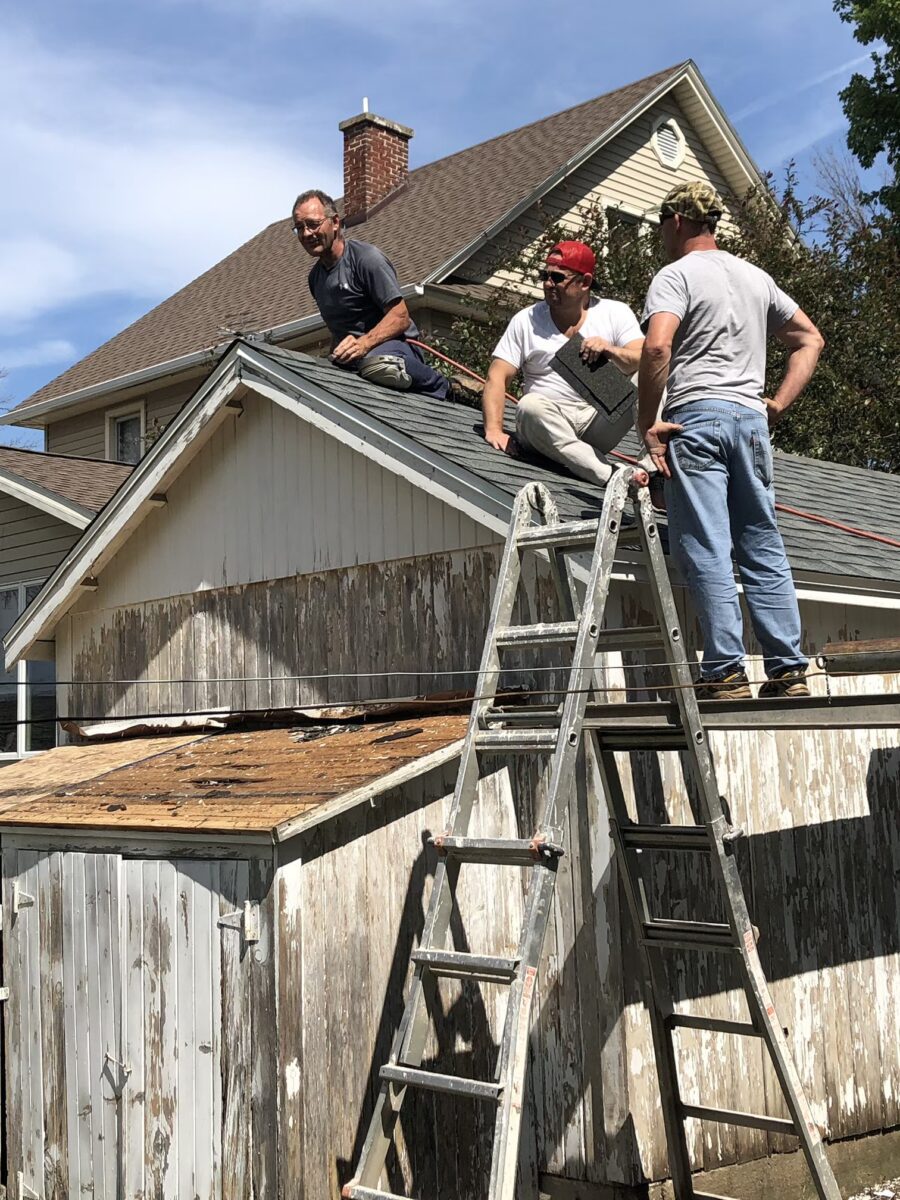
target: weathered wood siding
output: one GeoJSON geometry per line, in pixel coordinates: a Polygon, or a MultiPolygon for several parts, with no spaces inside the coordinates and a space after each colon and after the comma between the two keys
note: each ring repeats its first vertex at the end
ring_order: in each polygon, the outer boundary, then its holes
{"type": "Polygon", "coordinates": [[[5,980],[11,986],[6,1028],[8,1188],[15,1196],[17,1175],[44,1200],[79,1200],[88,1193],[98,1200],[153,1200],[173,1196],[207,1200],[237,1200],[272,1194],[275,1149],[266,1112],[274,1112],[274,974],[271,956],[271,871],[267,862],[155,859],[7,844],[3,854],[5,980]],[[242,910],[250,897],[261,901],[261,940],[247,945],[239,928],[220,927],[219,918],[242,910]],[[21,895],[17,914],[13,901],[16,887],[21,895]]]}
{"type": "Polygon", "coordinates": [[[582,225],[581,212],[596,205],[606,208],[621,208],[638,216],[658,204],[676,183],[691,180],[708,180],[722,193],[728,193],[726,181],[700,138],[671,93],[595,154],[585,163],[512,224],[510,230],[472,257],[459,271],[468,280],[491,283],[518,282],[519,276],[497,268],[499,261],[534,244],[541,236],[546,218],[551,217],[565,226],[576,236],[582,225]],[[656,120],[673,117],[684,134],[686,143],[684,161],[675,169],[662,165],[652,146],[652,134],[656,120]]]}
{"type": "Polygon", "coordinates": [[[0,493],[0,586],[22,582],[41,581],[48,577],[82,533],[79,529],[7,494],[0,493]]]}

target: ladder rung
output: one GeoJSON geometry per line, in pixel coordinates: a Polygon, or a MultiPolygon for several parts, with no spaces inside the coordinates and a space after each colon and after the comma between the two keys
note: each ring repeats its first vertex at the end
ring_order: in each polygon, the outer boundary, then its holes
{"type": "Polygon", "coordinates": [[[426,1090],[476,1099],[498,1101],[502,1093],[502,1085],[492,1082],[467,1079],[399,1065],[386,1065],[381,1068],[380,1075],[381,1079],[401,1086],[411,1086],[426,1090]]]}
{"type": "Polygon", "coordinates": [[[682,1112],[684,1116],[718,1123],[759,1129],[779,1134],[796,1135],[796,1128],[793,1121],[770,1116],[689,1104],[682,1104],[682,1112]]]}
{"type": "Polygon", "coordinates": [[[362,1186],[352,1181],[345,1185],[341,1192],[342,1200],[407,1200],[407,1198],[396,1194],[362,1186]]]}
{"type": "Polygon", "coordinates": [[[496,645],[501,648],[535,647],[560,644],[574,643],[578,633],[579,625],[578,621],[565,621],[567,622],[548,623],[520,626],[510,626],[496,633],[496,645]]]}
{"type": "Polygon", "coordinates": [[[448,855],[461,862],[484,863],[499,865],[533,865],[554,860],[563,855],[563,848],[554,844],[533,839],[529,840],[468,838],[440,835],[429,840],[439,853],[448,855]]]}
{"type": "Polygon", "coordinates": [[[534,526],[521,531],[517,538],[517,545],[521,548],[535,549],[586,546],[593,546],[597,538],[599,522],[596,518],[582,521],[564,522],[543,526],[534,526]]]}
{"type": "Polygon", "coordinates": [[[709,851],[711,847],[710,837],[705,826],[653,825],[634,824],[629,826],[619,826],[623,844],[628,848],[690,851],[709,851]]]}
{"type": "Polygon", "coordinates": [[[734,934],[728,924],[668,919],[656,919],[642,924],[644,945],[651,947],[737,950],[734,934]]]}
{"type": "Polygon", "coordinates": [[[692,1192],[693,1200],[734,1200],[734,1198],[711,1193],[701,1192],[695,1190],[692,1192]]]}
{"type": "Polygon", "coordinates": [[[734,1021],[689,1014],[673,1013],[666,1020],[670,1028],[685,1028],[703,1031],[738,1035],[743,1036],[760,1038],[764,1035],[759,1029],[749,1022],[734,1021]]]}
{"type": "Polygon", "coordinates": [[[605,628],[601,629],[598,636],[597,647],[598,651],[622,650],[629,651],[658,648],[665,644],[660,626],[635,626],[628,628],[605,628]]]}
{"type": "Polygon", "coordinates": [[[557,747],[558,735],[554,729],[517,729],[513,730],[491,730],[478,732],[475,737],[475,746],[477,750],[485,752],[518,753],[552,752],[557,747]]]}
{"type": "Polygon", "coordinates": [[[441,950],[417,949],[411,955],[413,961],[427,967],[433,974],[445,977],[471,979],[486,982],[510,982],[515,978],[519,960],[514,958],[478,955],[462,952],[441,950]]]}

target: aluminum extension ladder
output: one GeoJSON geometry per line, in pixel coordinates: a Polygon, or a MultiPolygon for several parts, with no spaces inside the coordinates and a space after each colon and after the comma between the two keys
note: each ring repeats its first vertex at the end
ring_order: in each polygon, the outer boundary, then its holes
{"type": "MultiPolygon", "coordinates": [[[[420,947],[412,953],[414,971],[404,1013],[387,1064],[380,1069],[381,1087],[355,1176],[343,1189],[344,1200],[394,1200],[394,1193],[382,1190],[382,1176],[407,1089],[423,1089],[488,1103],[496,1108],[488,1200],[513,1200],[527,1065],[530,1012],[543,940],[550,916],[565,815],[582,737],[598,771],[609,809],[613,842],[638,943],[644,996],[651,1025],[672,1180],[677,1200],[725,1200],[693,1189],[684,1121],[690,1117],[798,1136],[819,1200],[842,1200],[769,994],[733,851],[741,831],[731,825],[717,787],[713,760],[693,689],[675,605],[647,489],[634,487],[631,470],[618,470],[607,487],[600,519],[562,523],[548,490],[532,483],[519,491],[501,563],[490,623],[446,834],[432,839],[440,855],[420,947]],[[699,783],[700,825],[649,825],[630,820],[614,755],[600,727],[583,726],[597,651],[663,648],[682,721],[678,744],[699,783]],[[680,1097],[673,1033],[679,1027],[763,1039],[791,1116],[789,1120],[684,1103],[680,1097]],[[510,993],[493,1081],[477,1081],[421,1069],[439,977],[507,984],[510,993]],[[517,953],[509,959],[446,949],[460,866],[472,862],[526,867],[530,874],[517,953]],[[552,753],[545,807],[532,840],[468,837],[482,752],[552,753]],[[708,854],[728,919],[722,923],[658,919],[651,914],[641,878],[639,854],[658,850],[708,854]],[[713,950],[729,954],[737,965],[751,1020],[738,1022],[675,1013],[659,954],[672,951],[713,950]],[[514,713],[494,706],[504,649],[575,645],[566,692],[549,729],[520,706],[514,713]],[[656,626],[627,629],[602,628],[615,554],[620,543],[634,547],[647,572],[658,621],[656,626]],[[510,626],[520,581],[522,552],[545,551],[554,575],[564,620],[554,624],[510,626]],[[579,601],[569,552],[593,551],[583,604],[579,601]],[[622,516],[632,500],[636,524],[622,528],[622,516]]],[[[651,730],[643,748],[655,748],[651,730]]]]}

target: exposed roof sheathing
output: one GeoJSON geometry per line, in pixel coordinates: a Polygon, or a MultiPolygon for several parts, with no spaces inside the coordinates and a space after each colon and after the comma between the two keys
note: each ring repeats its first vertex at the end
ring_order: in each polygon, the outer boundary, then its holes
{"type": "Polygon", "coordinates": [[[399,773],[412,777],[428,768],[438,751],[451,751],[464,735],[468,716],[450,715],[350,726],[280,728],[206,735],[145,738],[81,747],[64,747],[5,768],[0,776],[0,826],[45,829],[63,826],[68,832],[94,830],[169,834],[267,834],[280,839],[298,830],[304,818],[323,818],[399,784],[399,773]]]}
{"type": "MultiPolygon", "coordinates": [[[[683,69],[681,64],[411,171],[407,186],[362,224],[353,227],[350,235],[376,244],[394,264],[401,285],[419,283],[496,222],[565,163],[683,69]]],[[[20,404],[15,411],[23,413],[34,404],[220,344],[227,337],[223,329],[262,330],[315,313],[306,282],[311,263],[292,237],[289,218],[277,221],[20,404]]]]}
{"type": "Polygon", "coordinates": [[[9,473],[26,484],[35,484],[65,500],[96,512],[102,508],[133,470],[133,466],[99,460],[64,456],[8,447],[0,447],[0,471],[9,473]]]}

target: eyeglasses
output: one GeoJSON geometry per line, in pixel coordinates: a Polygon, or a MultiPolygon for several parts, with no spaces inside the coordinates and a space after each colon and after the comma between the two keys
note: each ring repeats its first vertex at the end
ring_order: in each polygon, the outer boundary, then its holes
{"type": "Polygon", "coordinates": [[[676,215],[674,211],[667,210],[660,213],[659,224],[660,227],[668,220],[672,218],[676,215]]]}
{"type": "Polygon", "coordinates": [[[334,219],[335,214],[328,214],[320,219],[315,219],[295,221],[292,227],[295,235],[299,238],[305,232],[312,233],[319,229],[326,221],[334,219]]]}
{"type": "Polygon", "coordinates": [[[576,276],[568,275],[562,272],[543,269],[538,272],[539,279],[543,282],[551,282],[556,285],[562,285],[576,276]]]}

